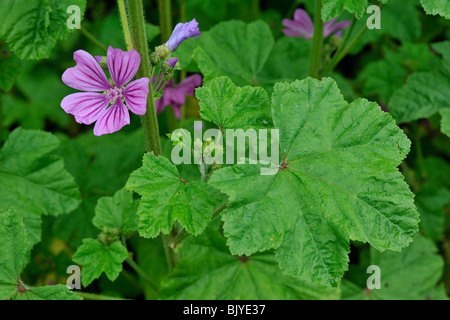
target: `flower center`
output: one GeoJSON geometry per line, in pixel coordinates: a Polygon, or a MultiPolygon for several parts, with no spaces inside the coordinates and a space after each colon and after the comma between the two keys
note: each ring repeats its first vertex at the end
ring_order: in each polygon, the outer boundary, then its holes
{"type": "Polygon", "coordinates": [[[116,88],[118,87],[114,87],[105,92],[106,96],[108,99],[110,103],[110,104],[114,104],[118,98],[122,98],[122,89],[116,88]]]}

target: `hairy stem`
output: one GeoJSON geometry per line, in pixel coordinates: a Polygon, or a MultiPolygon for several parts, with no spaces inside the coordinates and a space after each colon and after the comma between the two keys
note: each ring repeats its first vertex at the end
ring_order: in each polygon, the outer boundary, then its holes
{"type": "Polygon", "coordinates": [[[354,15],[352,23],[348,32],[347,33],[345,38],[339,48],[333,56],[333,57],[330,62],[325,68],[321,74],[321,78],[329,74],[334,69],[338,62],[338,59],[346,47],[347,44],[354,29],[357,20],[355,16],[354,15]]]}
{"type": "Polygon", "coordinates": [[[124,0],[118,0],[118,5],[121,22],[125,40],[127,49],[129,51],[131,51],[133,47],[132,44],[131,35],[130,33],[125,4],[124,0]]]}
{"type": "Polygon", "coordinates": [[[417,123],[418,122],[413,122],[412,125],[413,130],[415,139],[415,145],[417,160],[418,171],[419,175],[422,180],[422,181],[426,179],[427,176],[426,169],[423,152],[422,143],[421,138],[422,140],[422,134],[421,129],[417,123]]]}
{"type": "Polygon", "coordinates": [[[172,235],[167,235],[161,234],[161,236],[163,244],[169,272],[170,274],[175,266],[176,263],[175,254],[175,253],[173,249],[170,245],[173,240],[173,239],[172,235]]]}
{"type": "Polygon", "coordinates": [[[334,69],[339,63],[350,51],[354,46],[361,38],[366,31],[367,29],[366,25],[363,26],[363,27],[358,33],[348,46],[339,53],[341,54],[335,54],[335,55],[330,63],[327,67],[323,72],[322,75],[324,76],[334,70],[334,69]]]}
{"type": "Polygon", "coordinates": [[[158,4],[160,20],[160,25],[162,41],[165,42],[168,40],[171,34],[172,28],[171,6],[171,1],[169,0],[158,0],[158,4]]]}
{"type": "Polygon", "coordinates": [[[181,22],[185,22],[186,20],[186,0],[180,0],[180,20],[181,22]]]}
{"type": "Polygon", "coordinates": [[[253,19],[254,20],[256,20],[260,19],[261,15],[260,8],[260,0],[252,0],[251,11],[252,11],[253,19]]]}
{"type": "MultiPolygon", "coordinates": [[[[186,22],[186,0],[180,0],[180,22],[186,22]]],[[[187,78],[187,72],[184,70],[182,70],[181,69],[179,78],[180,82],[187,78]]],[[[183,119],[184,117],[184,109],[183,107],[182,114],[183,119]]]]}
{"type": "Polygon", "coordinates": [[[315,3],[314,26],[314,30],[313,45],[311,55],[309,74],[310,77],[317,78],[319,77],[320,66],[322,57],[323,32],[324,28],[324,24],[321,17],[322,1],[320,0],[316,0],[315,3]]]}
{"type": "MultiPolygon", "coordinates": [[[[172,30],[172,21],[171,4],[171,0],[158,0],[159,13],[160,17],[160,21],[161,39],[164,44],[170,37],[172,30]]],[[[166,118],[166,122],[168,127],[169,132],[174,131],[178,126],[178,122],[175,116],[175,114],[172,108],[168,108],[164,114],[166,118]]]]}
{"type": "MultiPolygon", "coordinates": [[[[172,240],[172,242],[168,245],[172,248],[175,248],[182,242],[191,235],[184,229],[182,229],[172,240]]],[[[216,208],[212,214],[211,219],[213,219],[225,209],[226,209],[227,205],[228,205],[229,201],[225,201],[225,202],[220,205],[220,206],[216,208]]]]}
{"type": "Polygon", "coordinates": [[[126,260],[126,261],[140,277],[144,279],[155,292],[159,291],[157,287],[153,282],[135,261],[129,257],[126,260]]]}
{"type": "Polygon", "coordinates": [[[152,69],[149,58],[144,19],[142,0],[128,0],[128,12],[130,24],[130,31],[132,43],[132,47],[141,55],[141,64],[136,75],[139,78],[146,77],[150,79],[149,88],[150,89],[147,104],[147,111],[145,115],[141,117],[144,131],[145,143],[147,152],[154,152],[154,154],[158,156],[162,154],[156,111],[155,102],[153,94],[152,75],[152,69]]]}

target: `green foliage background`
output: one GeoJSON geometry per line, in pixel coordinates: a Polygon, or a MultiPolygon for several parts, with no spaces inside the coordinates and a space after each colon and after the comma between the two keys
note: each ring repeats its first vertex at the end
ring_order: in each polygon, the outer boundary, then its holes
{"type": "MultiPolygon", "coordinates": [[[[446,0],[323,1],[322,18],[326,21],[339,16],[339,20],[357,18],[354,31],[364,27],[368,4],[382,5],[381,30],[367,30],[338,67],[320,81],[308,77],[312,41],[287,37],[282,32],[282,19],[292,17],[295,8],[304,8],[313,16],[314,0],[172,0],[172,21],[197,19],[203,36],[185,41],[175,53],[185,73],[202,73],[205,82],[187,102],[179,126],[192,131],[194,120],[204,119],[207,128],[278,128],[281,133],[281,151],[289,167],[272,176],[260,176],[261,165],[224,166],[201,181],[197,166],[176,166],[170,162],[171,142],[163,138],[164,157],[145,153],[140,119],[133,114],[130,125],[111,135],[95,137],[90,127],[80,125],[60,108],[61,99],[74,91],[62,84],[61,73],[74,65],[72,53],[80,48],[96,56],[105,53],[81,31],[66,29],[67,6],[78,5],[84,17],[82,27],[105,45],[126,49],[115,0],[0,0],[0,239],[0,297],[4,299],[79,299],[83,296],[66,289],[67,267],[74,264],[82,266],[82,291],[112,298],[144,299],[447,299],[450,292],[450,20],[450,6],[446,0]],[[178,264],[170,271],[159,233],[169,233],[180,229],[179,242],[173,242],[178,264]],[[367,266],[378,265],[382,271],[382,290],[367,290],[367,266]]],[[[145,0],[147,34],[150,50],[161,44],[157,1],[145,0]]],[[[158,116],[162,137],[170,132],[168,109],[158,116]]],[[[328,63],[338,38],[326,38],[324,62],[328,63]]]]}

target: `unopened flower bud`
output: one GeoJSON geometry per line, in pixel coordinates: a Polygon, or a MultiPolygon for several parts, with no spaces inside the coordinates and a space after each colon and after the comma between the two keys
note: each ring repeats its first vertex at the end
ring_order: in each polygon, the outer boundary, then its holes
{"type": "Polygon", "coordinates": [[[157,58],[158,56],[160,60],[165,60],[169,57],[171,52],[170,52],[169,48],[165,45],[161,45],[156,48],[156,52],[157,58]]]}
{"type": "Polygon", "coordinates": [[[152,54],[150,58],[150,61],[153,67],[157,66],[160,62],[160,58],[155,54],[152,54]]]}

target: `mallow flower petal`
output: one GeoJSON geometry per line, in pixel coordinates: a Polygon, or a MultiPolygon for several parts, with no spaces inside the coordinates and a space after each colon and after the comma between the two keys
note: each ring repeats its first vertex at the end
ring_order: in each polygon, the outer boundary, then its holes
{"type": "Polygon", "coordinates": [[[180,119],[182,118],[182,114],[181,110],[182,108],[182,104],[176,104],[174,105],[173,106],[174,113],[176,117],[176,118],[180,119]]]}
{"type": "Polygon", "coordinates": [[[74,67],[70,68],[65,71],[62,76],[62,81],[68,86],[81,91],[105,91],[112,87],[111,86],[105,74],[100,66],[93,56],[83,50],[78,50],[73,55],[74,59],[78,64],[74,67]]]}
{"type": "Polygon", "coordinates": [[[147,99],[149,92],[149,82],[150,82],[149,78],[142,78],[129,83],[125,88],[122,93],[125,99],[126,105],[131,112],[138,115],[143,115],[146,113],[147,99]]]}
{"type": "Polygon", "coordinates": [[[192,21],[184,23],[178,23],[174,29],[169,39],[165,44],[169,49],[170,51],[174,51],[183,41],[189,38],[200,37],[201,33],[198,27],[198,23],[195,18],[192,21]]]}
{"type": "Polygon", "coordinates": [[[314,31],[314,26],[313,22],[308,14],[305,10],[301,9],[297,9],[294,14],[294,20],[302,25],[304,30],[312,34],[314,31]]]}
{"type": "MultiPolygon", "coordinates": [[[[287,19],[283,19],[281,24],[290,29],[284,29],[287,30],[291,30],[297,33],[297,35],[293,35],[300,37],[308,39],[312,37],[314,33],[314,29],[312,27],[312,30],[308,28],[307,28],[301,23],[300,22],[287,19]]],[[[294,33],[287,32],[289,33],[285,35],[292,34],[294,33]]]]}
{"type": "Polygon", "coordinates": [[[115,49],[109,46],[107,54],[107,63],[109,71],[113,80],[118,88],[120,88],[127,83],[132,80],[138,70],[141,61],[141,57],[139,53],[135,50],[128,52],[124,51],[120,49],[115,49]]]}
{"type": "Polygon", "coordinates": [[[124,126],[130,124],[130,116],[127,108],[123,103],[121,99],[117,99],[115,103],[107,109],[102,112],[99,117],[94,127],[94,135],[99,136],[116,132],[120,130],[124,126]]]}
{"type": "Polygon", "coordinates": [[[195,92],[195,88],[200,87],[202,84],[203,79],[201,75],[199,74],[193,74],[185,79],[176,86],[176,89],[182,92],[186,95],[192,96],[195,92]]]}
{"type": "Polygon", "coordinates": [[[311,38],[311,37],[303,33],[298,32],[290,29],[284,29],[282,30],[285,35],[291,37],[299,37],[305,39],[307,39],[311,38]]]}
{"type": "Polygon", "coordinates": [[[294,20],[298,21],[302,21],[306,23],[305,24],[309,25],[312,27],[313,27],[313,23],[309,15],[305,10],[301,9],[297,9],[294,13],[294,20]]]}
{"type": "Polygon", "coordinates": [[[107,97],[103,94],[92,92],[81,92],[77,93],[71,94],[62,99],[61,106],[66,113],[74,115],[77,122],[80,123],[89,125],[97,120],[102,111],[106,109],[109,103],[107,97]]]}
{"type": "Polygon", "coordinates": [[[336,31],[340,30],[345,29],[351,24],[351,21],[350,20],[346,20],[335,23],[336,19],[334,19],[330,21],[326,23],[325,22],[324,31],[324,36],[327,37],[332,34],[336,31]]]}
{"type": "Polygon", "coordinates": [[[173,106],[176,104],[184,105],[186,102],[186,95],[183,91],[178,89],[178,87],[174,87],[176,88],[167,88],[164,92],[163,96],[163,100],[164,104],[173,106]]]}

